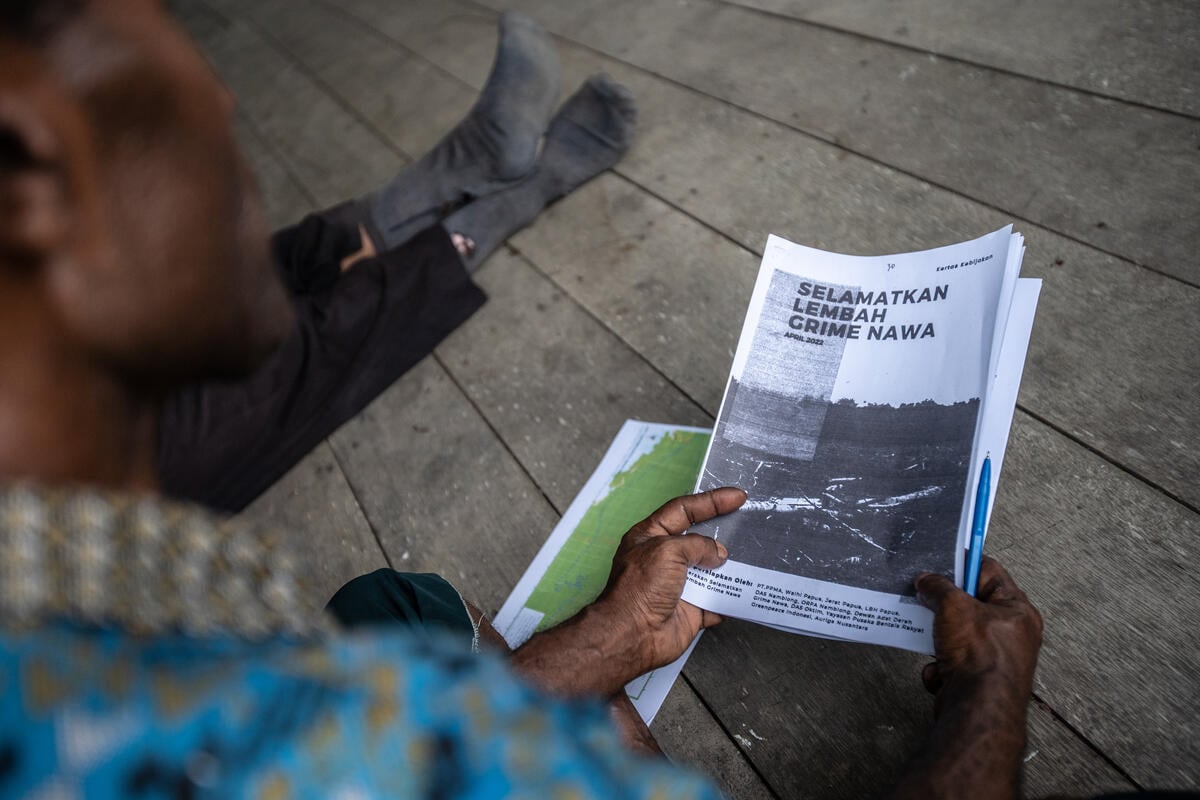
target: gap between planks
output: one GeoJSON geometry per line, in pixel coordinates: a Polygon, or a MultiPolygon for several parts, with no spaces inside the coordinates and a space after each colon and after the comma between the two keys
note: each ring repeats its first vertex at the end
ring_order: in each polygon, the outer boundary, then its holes
{"type": "Polygon", "coordinates": [[[1163,113],[1190,121],[1200,121],[1200,115],[1194,114],[1164,106],[1139,101],[1117,95],[1066,83],[1041,76],[1020,72],[1010,68],[940,51],[931,50],[920,46],[885,38],[868,33],[826,22],[791,15],[784,12],[744,4],[735,0],[712,0],[721,5],[791,24],[810,27],[905,51],[1000,74],[1034,83],[1101,99],[1144,110],[1163,113]]]}
{"type": "MultiPolygon", "coordinates": [[[[978,198],[930,177],[923,176],[907,168],[899,166],[863,151],[852,148],[832,137],[798,127],[788,121],[772,118],[763,113],[638,64],[626,60],[617,55],[557,32],[548,32],[557,39],[677,87],[738,110],[757,119],[779,125],[806,138],[828,145],[878,166],[913,179],[992,211],[1049,231],[1076,244],[1106,255],[1136,268],[1143,269],[1189,287],[1200,289],[1200,281],[1192,281],[1155,266],[1140,262],[1126,255],[1100,246],[1066,230],[1039,223],[991,201],[978,198]]],[[[314,0],[366,27],[451,77],[455,77],[433,62],[414,52],[352,13],[337,7],[329,0],[314,0]]],[[[496,14],[496,10],[475,0],[458,0],[493,18],[496,14]]],[[[753,9],[734,3],[725,3],[721,0],[712,0],[725,6],[749,12],[753,9]]],[[[861,37],[876,44],[887,46],[899,46],[889,42],[861,37]]],[[[1011,74],[991,67],[970,66],[1005,74],[1011,74]]],[[[1012,77],[1028,81],[1027,76],[1011,73],[1012,77]]],[[[1074,87],[1061,87],[1075,91],[1074,87]]]]}

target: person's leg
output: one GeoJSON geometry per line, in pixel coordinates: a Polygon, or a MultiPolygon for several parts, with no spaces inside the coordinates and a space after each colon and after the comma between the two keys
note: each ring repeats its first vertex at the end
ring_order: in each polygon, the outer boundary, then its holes
{"type": "Polygon", "coordinates": [[[362,247],[360,207],[350,203],[309,218],[275,238],[274,248],[297,299],[298,327],[291,339],[249,380],[233,384],[207,384],[176,392],[165,405],[160,426],[160,475],[165,493],[227,511],[240,511],[320,442],[425,355],[483,302],[483,295],[468,279],[462,265],[474,269],[507,237],[531,221],[544,206],[615,163],[630,145],[636,113],[628,91],[604,76],[594,76],[566,103],[552,122],[541,157],[529,176],[511,187],[472,202],[401,248],[362,259],[349,271],[342,270],[362,247]]]}
{"type": "Polygon", "coordinates": [[[441,224],[450,234],[468,269],[473,271],[510,236],[533,221],[546,205],[565,195],[617,162],[631,145],[636,121],[636,107],[629,91],[604,74],[591,76],[562,107],[551,122],[540,157],[532,173],[516,185],[471,202],[447,217],[441,224]]]}
{"type": "Polygon", "coordinates": [[[491,72],[484,88],[469,114],[428,153],[369,195],[308,216],[295,225],[280,230],[272,237],[272,248],[286,286],[295,297],[329,289],[340,274],[362,260],[396,248],[467,201],[507,187],[527,176],[534,167],[538,144],[548,124],[560,88],[558,60],[549,36],[532,18],[510,10],[500,16],[498,44],[491,72]]]}
{"type": "Polygon", "coordinates": [[[371,220],[369,231],[380,251],[396,247],[417,232],[435,223],[456,206],[504,188],[525,177],[534,167],[539,142],[552,113],[560,87],[558,60],[552,42],[540,25],[520,12],[508,11],[500,16],[498,45],[492,69],[482,93],[469,114],[428,153],[381,188],[359,200],[371,220]]]}
{"type": "Polygon", "coordinates": [[[332,288],[297,298],[297,329],[266,365],[247,380],[231,383],[205,383],[176,392],[167,399],[160,420],[159,470],[163,493],[228,512],[238,512],[291,468],[318,443],[365,406],[483,304],[485,297],[468,277],[446,231],[436,227],[420,233],[402,248],[362,261],[341,276],[332,288]]]}
{"type": "Polygon", "coordinates": [[[427,155],[370,196],[312,215],[274,235],[271,246],[285,283],[296,300],[299,323],[295,334],[252,379],[238,383],[193,386],[170,397],[160,420],[160,474],[165,492],[227,511],[240,510],[324,438],[416,362],[482,303],[483,295],[464,274],[456,252],[441,229],[427,231],[420,247],[405,245],[424,226],[436,224],[443,207],[506,185],[530,171],[558,91],[558,64],[546,32],[526,16],[508,12],[501,17],[499,45],[489,81],[471,113],[427,155]],[[394,276],[383,272],[384,263],[397,267],[394,276]]]}

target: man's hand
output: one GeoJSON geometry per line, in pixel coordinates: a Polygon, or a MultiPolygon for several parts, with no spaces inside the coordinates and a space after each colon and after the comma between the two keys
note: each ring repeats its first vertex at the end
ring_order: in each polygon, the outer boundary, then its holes
{"type": "Polygon", "coordinates": [[[727,487],[671,500],[626,533],[614,557],[608,585],[596,601],[567,622],[534,637],[513,654],[513,665],[548,691],[563,694],[598,694],[610,697],[636,676],[677,659],[702,628],[716,624],[721,618],[680,600],[689,566],[712,568],[722,565],[728,555],[724,547],[705,535],[683,535],[690,525],[734,510],[743,504],[747,495],[739,489],[727,487]]]}
{"type": "Polygon", "coordinates": [[[970,796],[976,800],[1011,800],[1018,796],[1021,759],[1025,741],[1026,716],[1043,628],[1041,616],[1003,568],[993,558],[983,558],[977,598],[969,596],[944,576],[924,573],[914,581],[921,601],[935,612],[934,635],[936,662],[925,667],[922,677],[927,688],[934,693],[937,722],[925,752],[913,762],[892,796],[892,800],[926,800],[970,796]]]}
{"type": "Polygon", "coordinates": [[[681,655],[701,629],[717,624],[721,617],[680,600],[689,567],[717,568],[726,561],[729,554],[723,544],[703,535],[683,535],[691,525],[734,510],[744,503],[747,495],[740,489],[725,487],[698,494],[674,498],[625,534],[615,555],[608,585],[594,605],[595,611],[608,615],[615,625],[626,625],[641,646],[645,671],[672,662],[681,655]]]}
{"type": "Polygon", "coordinates": [[[960,691],[971,691],[983,682],[991,687],[989,691],[1003,691],[1028,702],[1042,638],[1043,625],[1041,616],[1006,571],[993,558],[985,557],[982,562],[977,598],[972,598],[944,576],[928,573],[919,574],[915,582],[920,600],[935,613],[934,634],[936,661],[926,666],[922,675],[926,688],[938,696],[937,709],[940,715],[944,705],[943,699],[953,699],[960,691]],[[942,687],[950,687],[951,691],[943,694],[942,687]]]}

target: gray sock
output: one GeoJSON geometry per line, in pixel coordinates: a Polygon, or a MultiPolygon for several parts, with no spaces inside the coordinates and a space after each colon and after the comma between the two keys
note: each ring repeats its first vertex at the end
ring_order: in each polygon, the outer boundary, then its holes
{"type": "Polygon", "coordinates": [[[559,64],[553,43],[538,23],[520,12],[506,11],[500,17],[498,43],[494,63],[485,87],[469,114],[425,156],[400,172],[391,182],[362,198],[376,232],[384,241],[377,243],[382,251],[394,248],[433,223],[454,206],[513,184],[528,174],[535,164],[538,143],[546,127],[560,88],[559,64]]]}
{"type": "Polygon", "coordinates": [[[449,216],[442,223],[447,232],[461,234],[474,242],[474,250],[463,259],[469,270],[474,270],[507,238],[533,221],[544,207],[615,164],[628,149],[632,141],[636,120],[636,106],[629,91],[605,74],[591,76],[564,104],[551,122],[540,157],[533,172],[517,185],[471,202],[449,216]]]}

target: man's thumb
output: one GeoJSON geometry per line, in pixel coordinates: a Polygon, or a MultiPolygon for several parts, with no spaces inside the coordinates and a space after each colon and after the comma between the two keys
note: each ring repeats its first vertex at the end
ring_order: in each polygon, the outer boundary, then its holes
{"type": "Polygon", "coordinates": [[[914,583],[920,602],[936,614],[940,609],[945,598],[951,594],[961,590],[946,576],[934,573],[922,573],[916,577],[914,583]]]}

